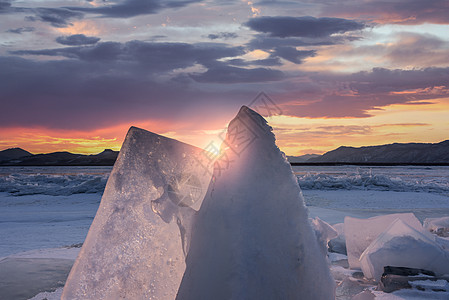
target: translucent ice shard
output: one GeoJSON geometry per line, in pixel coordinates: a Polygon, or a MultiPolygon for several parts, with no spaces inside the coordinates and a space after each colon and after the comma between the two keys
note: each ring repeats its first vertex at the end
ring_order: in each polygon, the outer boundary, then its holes
{"type": "Polygon", "coordinates": [[[71,271],[64,289],[62,299],[170,299],[174,299],[185,269],[185,257],[183,252],[188,250],[191,217],[200,206],[212,174],[208,168],[208,157],[201,149],[137,128],[130,128],[110,176],[99,208],[80,253],[71,271]]]}
{"type": "Polygon", "coordinates": [[[229,125],[220,160],[216,162],[213,179],[193,225],[191,245],[186,260],[186,270],[177,296],[177,300],[218,299],[335,299],[335,285],[330,273],[325,257],[321,253],[316,237],[308,221],[306,210],[299,186],[289,164],[275,143],[275,138],[265,120],[255,112],[246,107],[242,107],[237,116],[229,125]]]}
{"type": "Polygon", "coordinates": [[[328,252],[328,242],[332,239],[338,236],[337,232],[331,225],[317,217],[314,217],[316,218],[310,220],[311,225],[316,234],[317,240],[319,244],[324,256],[326,256],[328,252]]]}
{"type": "Polygon", "coordinates": [[[346,241],[346,245],[349,265],[351,269],[360,268],[360,263],[359,259],[364,250],[369,246],[374,239],[386,229],[387,229],[390,224],[397,219],[400,219],[419,231],[424,231],[420,222],[413,213],[400,213],[396,214],[392,214],[374,217],[366,219],[361,219],[350,217],[345,217],[344,222],[344,229],[346,241]]]}
{"type": "Polygon", "coordinates": [[[431,271],[438,275],[449,274],[449,259],[448,252],[444,250],[430,237],[410,226],[400,219],[396,219],[384,232],[375,239],[363,253],[360,258],[362,270],[366,278],[372,278],[379,281],[383,272],[385,266],[405,267],[423,269],[431,271]]]}

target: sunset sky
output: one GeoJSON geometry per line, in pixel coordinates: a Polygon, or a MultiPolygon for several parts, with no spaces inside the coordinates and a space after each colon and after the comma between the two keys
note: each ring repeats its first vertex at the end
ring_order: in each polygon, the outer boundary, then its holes
{"type": "Polygon", "coordinates": [[[219,135],[242,105],[250,105],[260,92],[266,93],[275,112],[265,114],[276,135],[278,146],[289,155],[326,152],[342,145],[352,146],[375,145],[397,142],[438,142],[449,138],[449,0],[345,0],[339,1],[317,0],[292,1],[144,0],[0,0],[0,150],[13,147],[20,147],[34,153],[61,151],[65,150],[77,153],[97,153],[106,148],[118,150],[129,127],[133,125],[201,147],[220,142],[219,135]]]}

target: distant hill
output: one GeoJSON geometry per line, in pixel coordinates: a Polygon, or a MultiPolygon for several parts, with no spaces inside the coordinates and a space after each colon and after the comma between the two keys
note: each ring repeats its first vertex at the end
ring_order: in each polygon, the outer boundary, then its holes
{"type": "Polygon", "coordinates": [[[111,166],[114,164],[119,152],[107,149],[98,154],[92,155],[75,154],[68,152],[57,152],[45,154],[39,154],[33,155],[27,151],[29,155],[16,158],[0,161],[0,166],[71,166],[111,166]]]}
{"type": "Polygon", "coordinates": [[[287,160],[291,163],[299,163],[308,161],[309,159],[318,157],[321,155],[315,154],[304,154],[306,155],[296,156],[287,156],[287,160]]]}
{"type": "Polygon", "coordinates": [[[6,161],[22,158],[25,157],[33,155],[29,152],[20,148],[12,148],[1,151],[0,152],[0,162],[2,161],[6,161]]]}
{"type": "Polygon", "coordinates": [[[343,146],[317,157],[307,160],[307,162],[320,163],[378,163],[401,164],[428,164],[449,163],[449,140],[438,143],[397,143],[377,146],[355,147],[349,147],[343,146]]]}
{"type": "MultiPolygon", "coordinates": [[[[293,164],[388,164],[449,164],[449,140],[438,143],[398,143],[376,146],[354,147],[343,146],[322,155],[310,154],[299,156],[288,156],[288,161],[293,164]]],[[[34,155],[20,148],[14,148],[0,151],[0,166],[112,166],[117,158],[119,151],[115,151],[107,149],[98,154],[92,155],[75,154],[68,152],[57,152],[45,154],[38,154],[34,155]]]]}

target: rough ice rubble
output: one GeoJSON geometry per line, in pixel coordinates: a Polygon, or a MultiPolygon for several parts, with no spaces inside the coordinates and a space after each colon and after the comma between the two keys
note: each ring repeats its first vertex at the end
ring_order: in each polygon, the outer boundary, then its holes
{"type": "Polygon", "coordinates": [[[13,174],[15,173],[4,176],[0,176],[0,192],[6,192],[13,196],[17,196],[41,194],[56,196],[63,195],[65,196],[74,194],[87,193],[99,193],[103,192],[108,177],[108,173],[100,174],[13,174]]]}
{"type": "Polygon", "coordinates": [[[369,245],[360,257],[361,268],[366,278],[373,279],[379,281],[382,275],[384,266],[397,266],[422,269],[432,271],[437,275],[449,274],[449,253],[445,251],[430,237],[412,227],[402,220],[398,218],[381,234],[369,245]]]}
{"type": "Polygon", "coordinates": [[[353,269],[361,267],[359,259],[363,252],[381,233],[385,231],[394,220],[399,218],[414,228],[423,231],[422,226],[420,222],[413,213],[400,213],[398,214],[393,214],[373,217],[366,219],[361,219],[350,217],[345,217],[344,224],[344,229],[349,266],[353,269]]]}
{"type": "Polygon", "coordinates": [[[423,223],[423,227],[429,231],[442,237],[449,237],[449,217],[443,217],[439,218],[426,218],[423,223]]]}
{"type": "Polygon", "coordinates": [[[195,196],[199,182],[209,182],[210,174],[204,170],[204,152],[185,144],[135,128],[130,130],[108,181],[99,210],[65,286],[62,299],[174,299],[183,276],[177,299],[333,299],[335,285],[307,218],[307,214],[299,187],[288,163],[277,147],[271,129],[260,115],[243,106],[236,118],[229,124],[224,155],[215,165],[214,176],[197,217],[195,212],[204,196],[205,189],[195,196]],[[192,241],[189,249],[190,224],[194,221],[192,241]],[[182,250],[188,251],[186,269],[182,250]],[[191,175],[201,177],[192,179],[191,175]]]}
{"type": "Polygon", "coordinates": [[[185,268],[183,249],[187,250],[190,218],[200,203],[194,203],[202,200],[210,180],[210,175],[205,168],[204,153],[201,149],[134,127],[129,130],[116,163],[113,168],[104,192],[101,203],[83,246],[65,285],[62,299],[174,299],[185,268]]]}
{"type": "Polygon", "coordinates": [[[399,174],[373,174],[372,170],[366,171],[361,169],[356,172],[349,171],[344,174],[329,174],[316,172],[310,172],[301,175],[297,175],[297,179],[301,189],[306,190],[368,190],[385,191],[408,192],[420,192],[446,194],[449,192],[449,184],[443,175],[439,178],[431,177],[418,177],[418,178],[403,176],[396,176],[399,174]]]}
{"type": "Polygon", "coordinates": [[[262,117],[247,107],[242,107],[237,116],[229,125],[226,139],[224,144],[227,148],[218,164],[228,159],[230,167],[214,171],[214,178],[193,225],[191,246],[186,259],[186,268],[177,297],[178,300],[195,299],[334,299],[334,281],[330,275],[327,263],[320,251],[316,238],[308,222],[307,213],[300,190],[289,164],[276,145],[273,133],[262,117]]]}

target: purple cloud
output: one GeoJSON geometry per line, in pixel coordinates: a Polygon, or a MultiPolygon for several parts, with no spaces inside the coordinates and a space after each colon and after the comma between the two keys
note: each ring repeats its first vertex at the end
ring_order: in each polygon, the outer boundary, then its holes
{"type": "Polygon", "coordinates": [[[244,24],[253,30],[265,33],[272,37],[279,37],[283,38],[290,37],[301,37],[316,38],[329,36],[338,33],[344,33],[350,31],[360,30],[365,28],[365,24],[356,21],[338,18],[317,18],[309,16],[299,17],[278,16],[274,17],[265,16],[251,19],[244,24]]]}
{"type": "Polygon", "coordinates": [[[164,9],[175,8],[183,7],[193,3],[201,2],[203,0],[185,0],[181,1],[175,0],[154,0],[150,1],[146,0],[123,0],[116,4],[109,5],[107,1],[105,5],[94,7],[66,7],[69,9],[75,11],[86,13],[98,14],[103,17],[116,18],[128,18],[137,16],[142,15],[150,14],[154,14],[164,9]]]}
{"type": "Polygon", "coordinates": [[[344,17],[364,18],[368,20],[380,23],[416,24],[430,23],[443,24],[449,24],[449,3],[445,0],[434,0],[430,1],[414,0],[382,1],[383,2],[370,1],[344,0],[336,2],[326,2],[321,14],[325,16],[330,15],[344,17]]]}
{"type": "Polygon", "coordinates": [[[76,35],[65,36],[61,36],[56,38],[56,42],[63,45],[75,46],[84,45],[89,45],[96,44],[99,40],[100,42],[100,38],[96,37],[90,37],[86,36],[83,34],[74,34],[76,35]]]}

